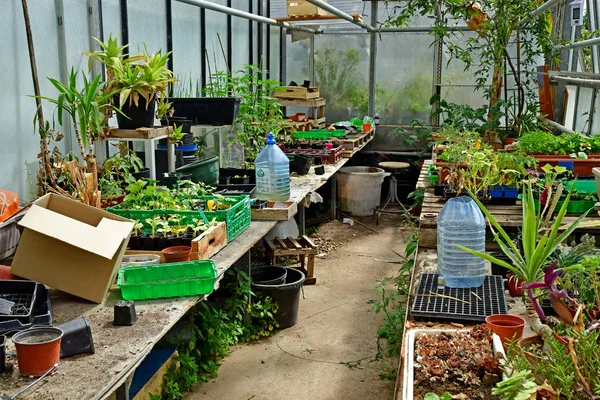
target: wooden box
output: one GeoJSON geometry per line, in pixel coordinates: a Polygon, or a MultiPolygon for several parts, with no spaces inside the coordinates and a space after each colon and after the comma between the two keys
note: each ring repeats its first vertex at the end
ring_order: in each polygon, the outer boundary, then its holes
{"type": "Polygon", "coordinates": [[[299,86],[282,86],[279,90],[275,90],[273,94],[275,98],[292,99],[300,99],[305,100],[319,98],[320,96],[320,91],[319,87],[313,87],[307,88],[299,86]]]}
{"type": "Polygon", "coordinates": [[[133,130],[129,130],[114,128],[110,128],[108,133],[109,138],[124,139],[151,139],[162,136],[169,135],[172,131],[172,127],[166,126],[167,127],[162,127],[146,128],[144,127],[133,130]]]}
{"type": "Polygon", "coordinates": [[[218,225],[210,228],[192,241],[192,254],[196,253],[197,260],[209,259],[216,254],[227,245],[227,231],[225,222],[220,222],[218,225]]]}
{"type": "Polygon", "coordinates": [[[252,209],[251,211],[252,215],[251,219],[254,220],[287,221],[292,219],[298,210],[297,202],[269,202],[265,208],[259,209],[252,209]]]}
{"type": "Polygon", "coordinates": [[[303,0],[287,0],[287,11],[289,17],[300,16],[326,15],[328,15],[327,11],[326,11],[307,1],[303,0]]]}

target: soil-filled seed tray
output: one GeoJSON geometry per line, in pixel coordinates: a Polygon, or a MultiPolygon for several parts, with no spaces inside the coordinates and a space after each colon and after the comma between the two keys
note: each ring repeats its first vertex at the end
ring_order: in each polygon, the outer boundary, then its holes
{"type": "Polygon", "coordinates": [[[486,276],[482,286],[475,288],[450,288],[446,286],[438,286],[438,274],[422,273],[413,302],[411,313],[413,317],[425,319],[439,319],[457,321],[461,320],[483,322],[487,316],[495,314],[507,314],[507,308],[502,277],[496,275],[486,276]]]}

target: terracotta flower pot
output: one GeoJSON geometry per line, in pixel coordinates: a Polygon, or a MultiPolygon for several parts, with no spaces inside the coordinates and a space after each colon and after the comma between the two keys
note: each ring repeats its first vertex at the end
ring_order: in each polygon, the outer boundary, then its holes
{"type": "Polygon", "coordinates": [[[525,338],[521,338],[517,344],[523,349],[525,356],[533,368],[537,365],[542,361],[542,357],[534,353],[529,350],[532,345],[535,345],[541,347],[543,346],[544,342],[541,336],[536,335],[525,338]]]}
{"type": "Polygon", "coordinates": [[[520,287],[524,285],[525,281],[521,278],[517,278],[514,274],[510,273],[506,275],[508,279],[508,288],[510,295],[514,297],[518,297],[523,295],[523,291],[520,287]]]}
{"type": "Polygon", "coordinates": [[[36,377],[41,376],[60,361],[60,346],[63,333],[61,329],[54,327],[36,327],[16,333],[12,338],[16,348],[19,371],[22,376],[32,376],[36,377]]]}
{"type": "Polygon", "coordinates": [[[489,329],[499,336],[505,348],[511,340],[517,339],[521,339],[525,324],[525,320],[519,316],[507,314],[497,314],[486,317],[486,323],[489,329]]]}
{"type": "Polygon", "coordinates": [[[514,143],[515,142],[515,138],[508,138],[508,137],[503,139],[503,144],[506,145],[510,145],[514,143]]]}
{"type": "Polygon", "coordinates": [[[190,261],[192,248],[188,246],[172,246],[174,247],[169,247],[162,250],[163,255],[166,263],[190,261]]]}

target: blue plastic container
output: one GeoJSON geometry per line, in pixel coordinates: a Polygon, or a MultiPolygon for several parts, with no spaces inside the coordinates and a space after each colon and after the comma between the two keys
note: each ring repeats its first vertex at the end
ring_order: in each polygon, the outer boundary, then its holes
{"type": "Polygon", "coordinates": [[[256,198],[263,200],[278,201],[287,201],[290,196],[290,186],[289,159],[281,149],[276,144],[273,134],[269,133],[266,145],[261,151],[255,160],[256,186],[256,198]]]}
{"type": "Polygon", "coordinates": [[[504,197],[507,198],[517,198],[519,192],[518,188],[514,187],[506,186],[504,188],[504,197]]]}
{"type": "Polygon", "coordinates": [[[471,249],[483,252],[485,251],[485,239],[486,225],[484,217],[478,206],[470,197],[460,196],[449,200],[438,215],[437,249],[438,257],[438,273],[444,280],[445,285],[452,288],[459,288],[478,287],[482,285],[485,278],[485,260],[456,247],[456,245],[461,245],[471,249]]]}
{"type": "Polygon", "coordinates": [[[504,193],[504,189],[503,186],[497,185],[498,186],[490,187],[489,189],[489,193],[492,198],[502,198],[504,193]]]}

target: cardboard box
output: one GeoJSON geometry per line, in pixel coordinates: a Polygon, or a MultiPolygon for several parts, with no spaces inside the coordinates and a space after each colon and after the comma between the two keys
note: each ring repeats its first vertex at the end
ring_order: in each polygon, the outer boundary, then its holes
{"type": "Polygon", "coordinates": [[[289,17],[302,16],[328,15],[328,12],[309,2],[304,0],[287,0],[287,11],[289,17]]]}
{"type": "Polygon", "coordinates": [[[12,272],[19,276],[37,281],[52,287],[97,303],[101,303],[115,278],[127,246],[134,222],[130,220],[55,194],[47,194],[35,202],[19,224],[24,230],[12,264],[12,272]]]}

